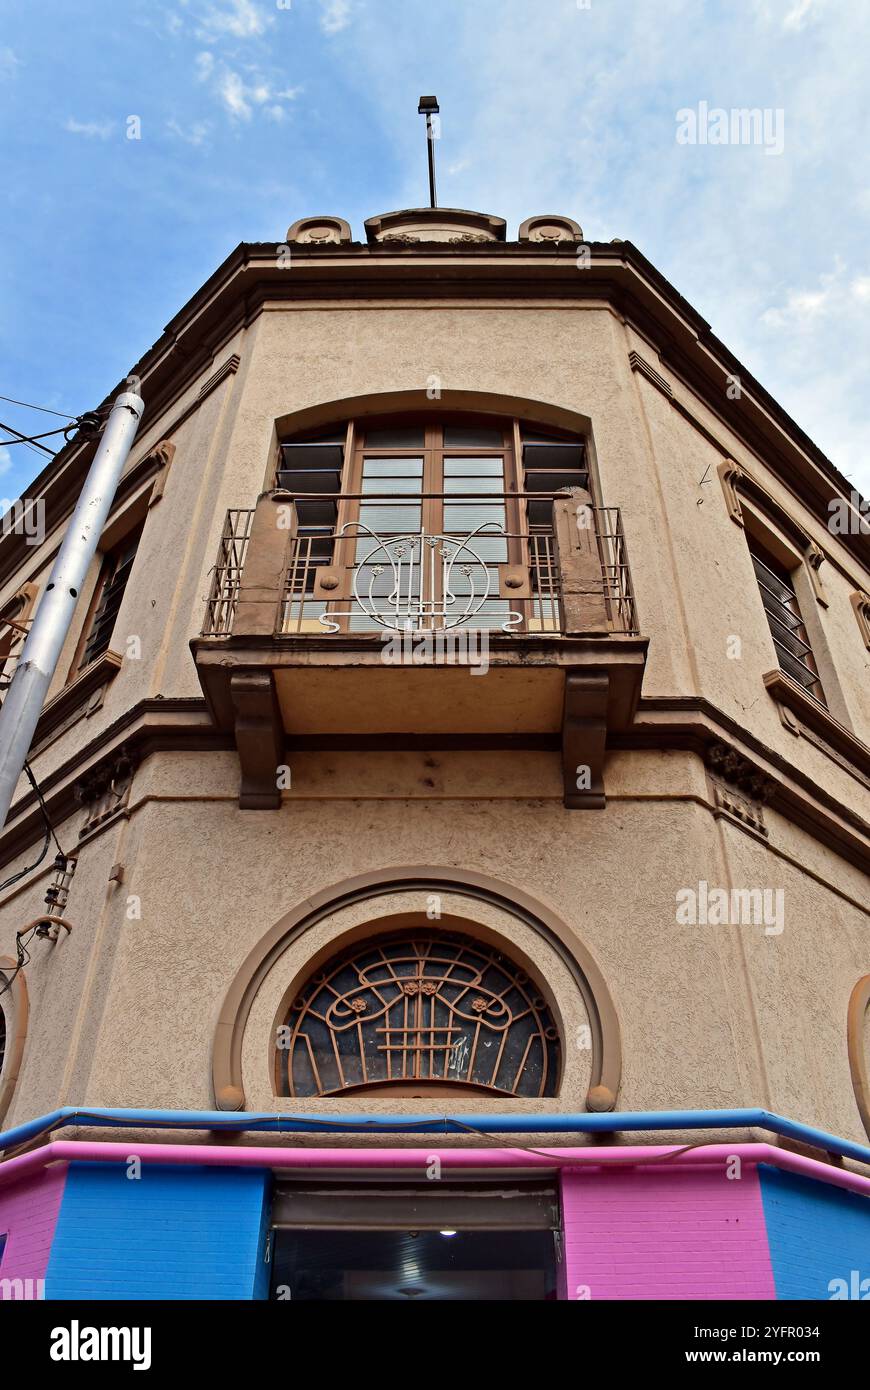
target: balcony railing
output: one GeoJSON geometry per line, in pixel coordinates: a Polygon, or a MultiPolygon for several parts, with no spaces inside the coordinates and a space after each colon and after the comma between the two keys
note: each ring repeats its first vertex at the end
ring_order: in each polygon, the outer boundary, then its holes
{"type": "Polygon", "coordinates": [[[254,516],[254,508],[228,510],[225,520],[216,562],[212,572],[212,582],[207,604],[203,636],[226,635],[232,631],[234,617],[254,516]]]}
{"type": "MultiPolygon", "coordinates": [[[[274,617],[274,636],[431,632],[462,628],[508,636],[555,635],[578,630],[577,605],[595,614],[588,628],[635,635],[638,631],[625,539],[618,508],[575,505],[571,494],[460,494],[317,496],[276,492],[271,498],[283,513],[277,523],[284,526],[283,582],[274,617]],[[490,520],[465,533],[375,530],[359,519],[332,525],[305,525],[304,520],[318,501],[337,507],[338,518],[374,506],[389,520],[391,510],[433,501],[438,506],[477,508],[482,516],[495,505],[523,515],[528,502],[536,519],[527,531],[509,530],[490,520]],[[566,601],[575,606],[566,616],[566,601]]],[[[207,603],[203,637],[232,635],[254,531],[255,509],[232,509],[227,514],[207,603]]]]}

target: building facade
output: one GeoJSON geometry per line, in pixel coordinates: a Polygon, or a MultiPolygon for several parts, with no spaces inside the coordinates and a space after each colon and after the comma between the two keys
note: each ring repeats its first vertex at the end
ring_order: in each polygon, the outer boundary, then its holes
{"type": "MultiPolygon", "coordinates": [[[[428,208],[370,218],[361,243],[339,217],[303,218],[280,244],[242,244],[179,313],[135,369],[147,409],[29,756],[31,761],[0,843],[5,883],[0,914],[0,1280],[6,1297],[324,1299],[870,1298],[870,950],[867,933],[870,757],[870,570],[866,506],[828,461],[631,242],[589,243],[568,217],[530,217],[512,241],[498,217],[428,208]]],[[[24,512],[0,537],[0,657],[8,680],[95,447],[75,438],[34,483],[24,512]]]]}

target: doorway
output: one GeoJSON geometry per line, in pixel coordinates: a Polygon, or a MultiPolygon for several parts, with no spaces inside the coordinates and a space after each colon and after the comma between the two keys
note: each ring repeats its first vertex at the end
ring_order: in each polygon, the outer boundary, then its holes
{"type": "Polygon", "coordinates": [[[316,1188],[291,1183],[278,1185],[273,1202],[271,1298],[278,1301],[542,1301],[556,1299],[559,1228],[557,1195],[552,1185],[535,1181],[498,1184],[462,1181],[404,1185],[330,1183],[316,1188]]]}

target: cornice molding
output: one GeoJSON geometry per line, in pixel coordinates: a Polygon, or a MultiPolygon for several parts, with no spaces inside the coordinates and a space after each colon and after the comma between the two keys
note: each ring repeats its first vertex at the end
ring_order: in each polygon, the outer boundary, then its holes
{"type": "Polygon", "coordinates": [[[31,758],[38,755],[57,734],[63,732],[79,719],[93,713],[101,706],[106,685],[118,674],[123,662],[123,656],[109,649],[91,663],[72,681],[45,705],[36,727],[30,753],[31,758]]]}
{"type": "MultiPolygon", "coordinates": [[[[707,701],[696,697],[642,697],[633,727],[608,738],[607,749],[684,749],[695,753],[707,763],[712,746],[723,743],[746,763],[740,765],[744,788],[749,777],[763,777],[764,802],[852,864],[866,872],[870,871],[870,824],[780,754],[762,744],[743,727],[707,701]]],[[[75,790],[99,764],[118,757],[122,749],[139,765],[154,753],[164,751],[233,751],[233,737],[214,728],[204,698],[153,698],[139,702],[59,767],[39,778],[50,814],[57,825],[79,808],[75,790]]],[[[35,794],[29,789],[13,807],[9,823],[0,836],[0,864],[6,863],[34,843],[41,832],[42,818],[35,794]]],[[[305,748],[356,748],[373,746],[371,740],[330,738],[305,740],[305,748]]],[[[552,738],[529,738],[512,741],[504,746],[558,749],[552,738]]],[[[486,740],[438,739],[438,747],[486,747],[486,740]]],[[[381,746],[398,747],[400,740],[386,739],[381,746]]],[[[300,741],[287,740],[292,748],[300,741]]]]}
{"type": "Polygon", "coordinates": [[[768,692],[777,703],[797,715],[800,722],[816,734],[863,775],[864,785],[870,785],[867,780],[870,776],[870,748],[834,718],[827,709],[806,693],[800,685],[778,668],[764,674],[763,679],[768,692]]]}

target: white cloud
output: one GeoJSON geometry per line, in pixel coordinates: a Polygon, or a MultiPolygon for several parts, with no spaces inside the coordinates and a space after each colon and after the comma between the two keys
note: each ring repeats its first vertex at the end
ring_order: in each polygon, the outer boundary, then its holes
{"type": "Polygon", "coordinates": [[[787,30],[800,30],[806,23],[813,5],[813,0],[796,0],[796,2],[783,18],[782,27],[787,30]]]}
{"type": "Polygon", "coordinates": [[[209,12],[202,17],[202,35],[210,40],[226,35],[236,38],[255,38],[261,36],[273,22],[273,16],[268,16],[252,0],[227,0],[229,8],[209,4],[209,12]]]}
{"type": "Polygon", "coordinates": [[[0,477],[11,471],[13,465],[13,461],[9,448],[0,447],[0,477]]]}
{"type": "Polygon", "coordinates": [[[522,219],[546,209],[576,216],[590,239],[628,238],[640,248],[807,434],[864,492],[870,492],[870,427],[864,365],[870,352],[866,253],[870,204],[865,148],[866,53],[870,47],[870,4],[836,7],[821,0],[755,0],[737,24],[730,5],[693,27],[696,0],[624,0],[619,6],[529,5],[526,0],[499,0],[496,24],[490,6],[442,0],[440,6],[391,7],[388,27],[369,5],[352,54],[344,62],[375,111],[371,119],[399,135],[406,177],[394,193],[393,206],[416,206],[425,200],[425,164],[416,129],[408,127],[408,90],[382,81],[385,45],[393,72],[416,72],[422,52],[437,69],[449,62],[452,84],[436,154],[442,204],[477,208],[507,217],[511,236],[522,219]],[[783,155],[773,160],[760,147],[678,147],[674,140],[674,111],[704,99],[713,107],[784,109],[787,138],[783,155]],[[533,82],[528,74],[544,72],[547,82],[533,82]]]}
{"type": "Polygon", "coordinates": [[[351,7],[350,0],[321,0],[322,12],[320,22],[321,28],[328,36],[341,31],[349,25],[351,16],[351,7]]]}
{"type": "Polygon", "coordinates": [[[166,124],[168,131],[179,139],[192,146],[197,147],[202,146],[206,141],[210,132],[211,128],[208,122],[198,121],[184,129],[173,117],[166,124]]]}
{"type": "Polygon", "coordinates": [[[269,80],[257,72],[253,72],[248,82],[238,72],[225,65],[219,65],[214,88],[220,101],[233,120],[250,121],[255,109],[265,110],[266,115],[273,120],[283,119],[284,111],[279,103],[293,100],[303,88],[276,89],[269,80]]]}
{"type": "Polygon", "coordinates": [[[206,50],[197,54],[195,61],[197,80],[202,82],[208,79],[214,70],[215,62],[214,55],[206,50]]]}
{"type": "Polygon", "coordinates": [[[870,275],[856,277],[851,283],[850,288],[852,295],[857,299],[861,301],[870,301],[870,275]]]}
{"type": "Polygon", "coordinates": [[[80,122],[73,118],[68,118],[63,128],[70,133],[79,134],[89,138],[109,139],[114,129],[114,123],[110,121],[101,121],[80,122]]]}
{"type": "Polygon", "coordinates": [[[244,84],[238,74],[228,69],[222,73],[218,88],[219,95],[230,115],[235,119],[250,120],[252,109],[246,98],[246,90],[244,84]]]}

